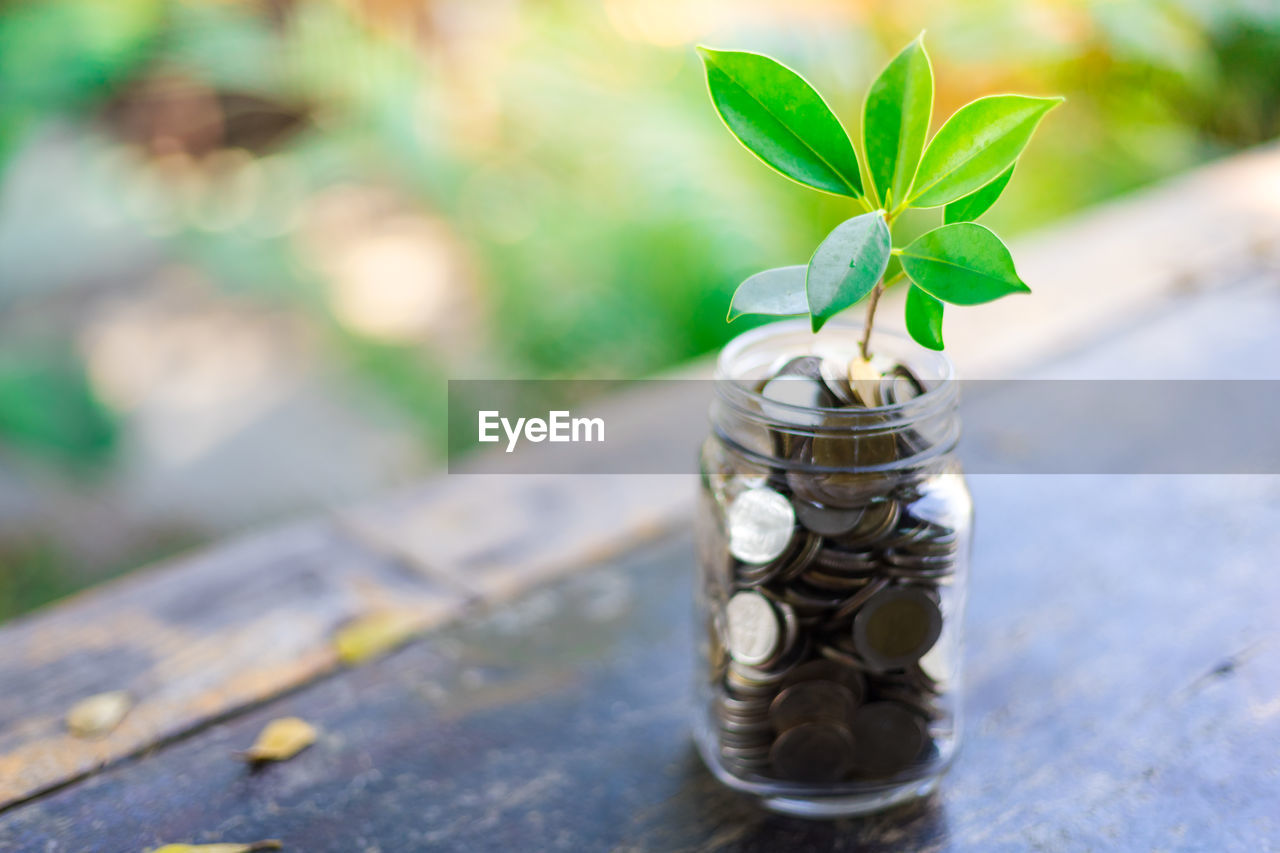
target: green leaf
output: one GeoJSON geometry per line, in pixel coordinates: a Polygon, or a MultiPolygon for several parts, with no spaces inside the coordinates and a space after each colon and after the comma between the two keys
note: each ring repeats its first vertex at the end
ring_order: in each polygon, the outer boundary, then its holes
{"type": "Polygon", "coordinates": [[[1045,114],[1061,102],[1063,98],[1040,98],[1016,95],[999,95],[981,98],[962,107],[946,121],[930,142],[921,161],[912,192],[911,205],[917,207],[936,207],[963,197],[992,181],[1015,162],[1045,114]]]}
{"type": "Polygon", "coordinates": [[[748,149],[768,165],[797,182],[825,192],[857,198],[864,196],[856,154],[845,130],[819,94],[800,75],[769,57],[749,52],[718,51],[699,46],[698,51],[704,63],[712,102],[728,128],[748,149]]]}
{"type": "Polygon", "coordinates": [[[975,223],[962,222],[941,226],[919,237],[904,249],[901,258],[903,268],[910,280],[935,298],[957,305],[977,305],[1017,292],[1029,292],[1029,288],[1017,275],[1011,255],[1000,239],[986,227],[975,223]]]}
{"type": "Polygon", "coordinates": [[[745,314],[788,315],[806,314],[809,310],[806,292],[806,265],[791,266],[766,270],[751,276],[742,282],[733,295],[727,318],[730,322],[745,314]]]}
{"type": "Polygon", "coordinates": [[[807,299],[814,332],[818,331],[825,322],[835,314],[860,300],[871,291],[884,272],[890,256],[891,238],[882,209],[851,218],[837,226],[817,248],[808,265],[806,280],[807,299]]]}
{"type": "Polygon", "coordinates": [[[866,157],[871,179],[885,207],[891,209],[899,201],[907,198],[923,150],[929,127],[934,91],[934,81],[929,59],[924,47],[922,34],[899,53],[881,73],[869,89],[864,109],[863,131],[866,157]]]}
{"type": "Polygon", "coordinates": [[[1000,196],[1012,177],[1015,166],[1010,166],[1007,170],[987,185],[964,197],[946,205],[944,212],[944,224],[976,220],[990,208],[1000,196]]]}
{"type": "Polygon", "coordinates": [[[905,318],[907,331],[916,342],[927,348],[940,351],[944,349],[942,335],[943,303],[927,293],[916,285],[912,284],[907,294],[905,306],[905,318]]]}

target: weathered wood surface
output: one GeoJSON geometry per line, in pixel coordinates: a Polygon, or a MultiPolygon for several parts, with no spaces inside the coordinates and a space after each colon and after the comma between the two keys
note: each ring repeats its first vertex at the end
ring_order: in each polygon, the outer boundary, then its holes
{"type": "Polygon", "coordinates": [[[1280,552],[1280,482],[1273,478],[988,477],[973,484],[981,511],[969,618],[968,742],[941,795],[920,806],[866,820],[824,824],[767,816],[715,784],[694,756],[686,729],[691,671],[689,539],[684,535],[637,551],[369,665],[327,680],[0,817],[0,849],[138,851],[163,841],[280,838],[290,851],[559,850],[675,851],[880,850],[1266,850],[1279,843],[1280,637],[1274,620],[1280,581],[1266,555],[1280,552]],[[286,764],[250,771],[235,759],[268,718],[298,713],[324,730],[319,743],[286,764]]]}
{"type": "Polygon", "coordinates": [[[690,493],[686,478],[672,477],[521,477],[499,483],[488,477],[442,480],[368,508],[334,514],[333,518],[266,534],[126,579],[0,628],[0,809],[236,710],[303,684],[337,668],[332,639],[336,629],[351,618],[376,611],[402,611],[424,630],[446,623],[467,607],[510,597],[524,589],[656,535],[690,493]],[[107,690],[129,690],[138,704],[110,736],[93,741],[70,736],[63,722],[67,710],[79,699],[107,690]]]}
{"type": "Polygon", "coordinates": [[[336,627],[354,616],[387,609],[405,610],[424,630],[445,620],[462,607],[465,598],[443,584],[371,555],[322,523],[308,523],[216,549],[160,571],[147,571],[6,627],[0,640],[0,807],[92,771],[103,764],[140,751],[230,711],[315,679],[338,666],[330,639],[336,627]],[[117,729],[99,740],[74,737],[67,732],[64,717],[74,703],[95,693],[127,689],[136,704],[117,729]]]}
{"type": "MultiPolygon", "coordinates": [[[[576,824],[626,811],[634,834],[609,836],[620,849],[678,849],[721,840],[746,850],[805,839],[810,850],[859,838],[980,849],[983,838],[1017,849],[1115,846],[1262,849],[1280,835],[1258,808],[1279,801],[1275,780],[1257,768],[1279,754],[1273,721],[1280,712],[1270,621],[1280,605],[1266,555],[1276,554],[1276,493],[1266,481],[1153,478],[1141,486],[1023,479],[1025,494],[978,487],[981,512],[971,671],[977,676],[970,747],[944,799],[915,814],[837,829],[761,818],[710,786],[684,752],[685,727],[677,712],[689,560],[677,550],[639,571],[664,597],[648,611],[643,597],[599,635],[583,629],[540,647],[527,591],[586,566],[606,563],[687,523],[693,488],[681,477],[485,477],[449,477],[384,500],[148,571],[0,628],[0,849],[129,849],[178,832],[205,838],[297,833],[307,851],[468,846],[488,829],[514,847],[523,838],[599,840],[605,828],[576,824]],[[405,608],[430,629],[500,602],[522,602],[488,623],[333,678],[332,632],[342,621],[372,609],[405,608]],[[617,709],[636,742],[600,748],[597,727],[585,743],[562,721],[537,723],[549,670],[583,702],[606,704],[612,689],[636,703],[626,637],[651,635],[660,624],[647,689],[668,705],[617,709]],[[222,745],[243,749],[262,720],[293,709],[316,718],[332,733],[296,762],[249,776],[223,757],[222,745]],[[467,642],[489,650],[492,632],[514,632],[500,695],[483,698],[496,741],[471,736],[467,714],[440,692],[454,666],[460,681],[486,683],[488,670],[467,664],[467,642]],[[124,688],[140,701],[119,730],[101,741],[72,740],[61,729],[66,708],[86,694],[124,688]],[[571,751],[560,807],[502,777],[552,759],[571,751]],[[471,834],[431,834],[454,813],[479,822],[471,834]],[[598,643],[595,658],[557,657],[554,649],[598,643]],[[425,681],[402,680],[401,659],[426,667],[425,681]],[[534,734],[569,729],[560,748],[534,734]],[[620,772],[645,806],[606,777],[620,772]],[[327,842],[309,826],[348,828],[327,842]],[[621,807],[600,802],[596,790],[619,794],[621,807]],[[113,833],[94,843],[80,825],[113,833]],[[506,764],[505,749],[524,756],[525,765],[506,764]],[[394,798],[399,789],[416,793],[416,804],[394,798]],[[1084,810],[1067,816],[1069,797],[1084,810]],[[699,825],[704,808],[719,818],[699,825]],[[358,797],[362,784],[381,797],[358,797]]],[[[1266,148],[1112,206],[1032,242],[1024,273],[1038,286],[1026,334],[977,338],[970,311],[948,317],[949,342],[970,375],[1013,375],[1012,364],[1039,361],[1054,375],[1104,375],[1144,350],[1143,335],[1195,332],[1210,350],[1232,354],[1221,375],[1276,375],[1230,369],[1244,359],[1275,363],[1274,306],[1265,285],[1234,323],[1232,294],[1168,327],[1133,323],[1140,305],[1182,304],[1190,281],[1215,293],[1247,272],[1274,283],[1280,153],[1266,148]],[[1111,361],[1047,358],[1098,330],[1097,308],[1116,310],[1111,361]]],[[[558,593],[532,597],[551,613],[558,593]]]]}

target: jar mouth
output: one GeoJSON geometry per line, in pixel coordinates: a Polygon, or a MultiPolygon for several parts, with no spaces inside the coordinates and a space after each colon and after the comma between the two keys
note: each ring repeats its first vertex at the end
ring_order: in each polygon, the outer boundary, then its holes
{"type": "Polygon", "coordinates": [[[721,351],[715,369],[716,385],[721,397],[737,408],[745,407],[754,412],[766,411],[796,414],[794,426],[804,426],[811,416],[818,415],[838,428],[857,427],[859,422],[875,423],[881,429],[889,422],[909,422],[953,407],[957,399],[954,362],[945,354],[923,348],[903,334],[890,330],[876,330],[874,336],[878,351],[893,357],[916,374],[924,388],[924,392],[909,400],[872,407],[859,408],[811,406],[769,399],[752,387],[753,381],[766,379],[770,368],[780,357],[845,352],[852,357],[863,330],[862,324],[846,321],[829,321],[819,333],[811,333],[809,322],[807,318],[774,322],[746,332],[730,341],[721,351]]]}

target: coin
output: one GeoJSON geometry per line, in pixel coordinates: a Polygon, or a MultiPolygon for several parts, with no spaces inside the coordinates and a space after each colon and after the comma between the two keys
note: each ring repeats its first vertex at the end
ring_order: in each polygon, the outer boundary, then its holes
{"type": "Polygon", "coordinates": [[[823,380],[821,369],[821,359],[815,356],[803,356],[789,360],[768,380],[760,387],[759,395],[765,399],[761,406],[765,414],[782,423],[805,425],[812,425],[821,421],[823,415],[809,410],[833,407],[838,402],[823,380]]]}
{"type": "Polygon", "coordinates": [[[857,705],[857,699],[848,688],[835,682],[823,680],[807,680],[787,687],[778,694],[769,707],[769,717],[777,731],[782,732],[802,723],[824,721],[845,724],[857,705]]]}
{"type": "Polygon", "coordinates": [[[727,627],[727,644],[730,655],[737,661],[749,665],[754,665],[766,662],[777,652],[781,637],[782,629],[778,613],[768,599],[756,592],[739,592],[730,599],[726,607],[727,627]]]}
{"type": "Polygon", "coordinates": [[[861,702],[866,693],[866,680],[859,670],[825,658],[818,658],[801,665],[790,671],[781,683],[784,688],[804,681],[819,680],[834,682],[843,685],[855,699],[855,704],[861,702]]]}
{"type": "Polygon", "coordinates": [[[935,644],[941,631],[942,617],[937,605],[926,593],[917,588],[897,586],[881,590],[864,603],[853,618],[853,642],[858,654],[877,669],[894,669],[903,667],[918,660],[935,644]]]}
{"type": "Polygon", "coordinates": [[[865,588],[871,581],[870,577],[863,575],[855,575],[832,573],[820,568],[813,568],[805,573],[801,579],[810,587],[816,590],[838,593],[841,597],[838,607],[843,605],[850,597],[865,588]]]}
{"type": "Polygon", "coordinates": [[[815,355],[803,355],[790,358],[783,362],[772,374],[773,378],[782,377],[802,377],[817,380],[823,379],[822,366],[823,358],[815,355]]]}
{"type": "Polygon", "coordinates": [[[876,571],[880,565],[873,552],[865,550],[849,550],[842,547],[829,547],[823,549],[815,559],[815,565],[823,570],[845,574],[859,574],[876,571]]]}
{"type": "Polygon", "coordinates": [[[845,508],[827,507],[807,501],[799,500],[794,502],[794,510],[798,521],[809,530],[824,536],[837,536],[850,531],[857,525],[866,512],[861,508],[845,508]]]}
{"type": "Polygon", "coordinates": [[[844,599],[844,591],[825,591],[814,588],[810,588],[797,582],[790,585],[781,593],[782,600],[795,608],[803,615],[810,616],[839,607],[844,599]]]}
{"type": "Polygon", "coordinates": [[[737,574],[742,584],[748,586],[761,586],[767,584],[780,577],[784,580],[794,578],[803,572],[812,564],[822,547],[822,538],[807,532],[802,536],[797,538],[785,554],[773,562],[757,567],[741,567],[737,574]]]}
{"type": "Polygon", "coordinates": [[[925,386],[914,373],[903,365],[898,364],[880,380],[879,387],[880,395],[885,405],[900,405],[910,402],[925,393],[925,386]]]}
{"type": "MultiPolygon", "coordinates": [[[[765,670],[773,670],[784,668],[797,652],[803,654],[803,647],[800,642],[802,636],[795,611],[789,603],[775,600],[772,604],[782,621],[782,637],[773,655],[758,666],[765,670]]],[[[804,642],[808,643],[808,638],[804,636],[804,642]]]]}
{"type": "Polygon", "coordinates": [[[728,508],[727,521],[730,554],[743,562],[755,564],[768,563],[783,554],[792,540],[795,527],[795,514],[789,501],[782,495],[771,489],[762,487],[748,490],[739,495],[728,508]]]}
{"type": "Polygon", "coordinates": [[[838,405],[848,406],[857,403],[857,398],[849,381],[846,367],[837,359],[830,357],[826,357],[821,360],[820,369],[820,375],[823,382],[836,400],[838,405]]]}
{"type": "Polygon", "coordinates": [[[769,380],[761,389],[760,394],[767,401],[762,406],[766,413],[785,423],[810,424],[820,421],[821,415],[803,410],[831,407],[834,400],[825,385],[820,380],[801,376],[785,375],[769,380]]]}
{"type": "Polygon", "coordinates": [[[752,665],[743,663],[735,659],[731,662],[725,678],[727,687],[737,696],[756,697],[766,694],[771,696],[776,690],[776,686],[786,674],[785,672],[769,672],[752,665]]]}
{"type": "Polygon", "coordinates": [[[872,580],[855,594],[847,599],[833,615],[833,620],[843,620],[856,612],[890,583],[888,578],[879,577],[872,580]]]}
{"type": "Polygon", "coordinates": [[[881,405],[880,391],[881,371],[874,366],[870,360],[865,360],[859,357],[855,357],[849,361],[848,370],[848,377],[850,384],[863,405],[867,407],[877,407],[881,405]]]}
{"type": "Polygon", "coordinates": [[[905,769],[920,756],[929,738],[924,719],[898,703],[890,701],[878,701],[863,706],[854,712],[850,725],[851,734],[858,747],[855,765],[853,771],[858,777],[868,779],[889,777],[905,769]]]}
{"type": "Polygon", "coordinates": [[[855,469],[888,465],[895,461],[898,453],[897,442],[892,433],[886,431],[852,435],[836,433],[816,434],[810,443],[810,453],[813,464],[830,472],[805,475],[812,480],[807,492],[821,504],[836,507],[858,507],[891,491],[894,485],[894,478],[886,471],[861,471],[855,469]]]}
{"type": "Polygon", "coordinates": [[[850,653],[834,644],[833,643],[818,646],[819,654],[825,659],[853,669],[866,669],[866,664],[850,653]]]}
{"type": "Polygon", "coordinates": [[[877,499],[866,506],[856,525],[844,535],[838,537],[842,544],[854,546],[876,542],[889,534],[894,528],[898,520],[900,512],[898,502],[891,499],[877,499]]]}
{"type": "Polygon", "coordinates": [[[809,722],[794,726],[778,736],[769,752],[769,759],[775,773],[782,778],[802,783],[830,783],[840,781],[847,777],[855,764],[855,740],[845,726],[827,722],[809,722]]]}
{"type": "Polygon", "coordinates": [[[812,443],[812,458],[815,465],[836,470],[840,473],[847,473],[846,469],[889,464],[897,458],[897,445],[891,432],[883,431],[860,434],[844,434],[834,433],[815,436],[812,443]]]}

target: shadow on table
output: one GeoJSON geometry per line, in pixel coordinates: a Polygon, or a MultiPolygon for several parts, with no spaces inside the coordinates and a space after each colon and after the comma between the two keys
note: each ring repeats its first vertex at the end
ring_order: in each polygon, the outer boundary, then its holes
{"type": "Polygon", "coordinates": [[[677,794],[636,816],[638,835],[644,839],[643,849],[679,851],[707,850],[803,853],[807,851],[931,851],[945,849],[949,837],[945,810],[937,795],[877,815],[839,820],[809,820],[774,814],[759,807],[749,798],[726,789],[708,772],[691,743],[678,766],[672,769],[683,781],[677,794]]]}

